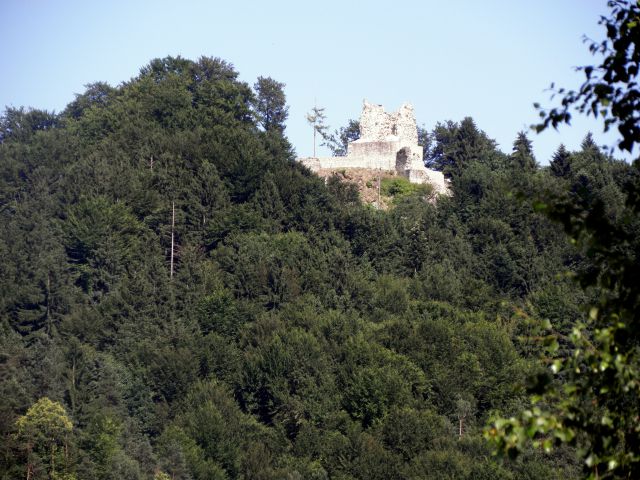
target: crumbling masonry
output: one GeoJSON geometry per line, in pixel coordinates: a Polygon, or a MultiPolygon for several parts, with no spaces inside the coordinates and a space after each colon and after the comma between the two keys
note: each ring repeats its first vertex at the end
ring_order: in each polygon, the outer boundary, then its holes
{"type": "Polygon", "coordinates": [[[356,168],[377,169],[394,173],[407,177],[411,183],[431,183],[436,193],[447,194],[448,190],[446,182],[442,173],[425,167],[423,162],[422,147],[418,145],[417,127],[413,107],[409,104],[403,104],[397,112],[386,113],[382,106],[369,103],[365,99],[360,120],[360,138],[348,144],[347,155],[342,157],[304,158],[297,159],[313,171],[324,169],[343,169],[356,168]]]}

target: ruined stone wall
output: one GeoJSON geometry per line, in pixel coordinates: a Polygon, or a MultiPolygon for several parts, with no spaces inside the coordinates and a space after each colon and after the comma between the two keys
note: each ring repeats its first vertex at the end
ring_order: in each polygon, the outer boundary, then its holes
{"type": "Polygon", "coordinates": [[[355,160],[367,165],[367,168],[382,169],[391,171],[395,170],[395,161],[396,155],[401,147],[398,141],[355,141],[348,144],[348,152],[346,158],[355,160]]]}
{"type": "Polygon", "coordinates": [[[371,154],[366,154],[350,155],[342,157],[333,157],[303,158],[298,160],[313,171],[317,171],[321,169],[363,168],[370,169],[379,169],[387,171],[395,171],[395,160],[390,161],[396,157],[389,155],[383,155],[380,151],[370,150],[371,154]]]}
{"type": "Polygon", "coordinates": [[[369,103],[365,99],[360,120],[360,138],[348,144],[347,155],[342,157],[302,158],[298,160],[313,171],[357,168],[390,171],[406,177],[413,183],[432,183],[437,193],[448,194],[448,188],[442,173],[428,169],[424,166],[422,148],[418,144],[417,127],[413,107],[408,104],[403,104],[397,112],[387,113],[382,106],[369,103]]]}
{"type": "Polygon", "coordinates": [[[383,106],[369,103],[365,99],[362,113],[360,119],[360,141],[365,142],[378,142],[387,140],[387,138],[393,135],[395,120],[392,116],[385,112],[383,106]]]}
{"type": "Polygon", "coordinates": [[[395,115],[396,129],[399,140],[404,146],[409,146],[418,145],[418,136],[415,116],[413,107],[408,104],[403,104],[395,115]]]}
{"type": "Polygon", "coordinates": [[[363,109],[360,120],[360,138],[357,142],[374,142],[394,140],[398,140],[402,146],[417,145],[418,141],[416,122],[413,107],[409,104],[403,104],[397,112],[386,113],[382,105],[371,104],[365,100],[363,105],[363,109]]]}

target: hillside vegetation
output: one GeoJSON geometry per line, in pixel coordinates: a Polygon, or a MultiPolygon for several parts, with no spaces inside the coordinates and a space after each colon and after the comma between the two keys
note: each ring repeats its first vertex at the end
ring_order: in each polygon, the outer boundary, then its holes
{"type": "MultiPolygon", "coordinates": [[[[326,183],[297,163],[283,130],[286,113],[282,84],[262,77],[253,88],[240,81],[231,64],[210,57],[194,61],[170,57],[151,61],[136,77],[115,88],[103,83],[92,84],[60,113],[7,108],[0,125],[0,478],[129,479],[565,479],[577,476],[581,466],[570,446],[548,455],[530,449],[516,459],[495,458],[481,433],[493,415],[511,416],[527,406],[529,379],[544,371],[535,319],[547,320],[559,337],[558,351],[569,352],[567,336],[599,291],[579,288],[570,275],[594,270],[593,258],[568,241],[562,228],[534,210],[532,200],[547,192],[603,206],[612,224],[625,217],[625,185],[638,170],[601,152],[588,135],[579,151],[558,150],[549,167],[538,166],[525,133],[518,134],[508,155],[469,119],[439,124],[430,135],[429,163],[450,176],[452,195],[430,204],[422,191],[403,190],[386,212],[362,205],[356,188],[336,176],[326,183]]],[[[637,221],[620,227],[637,233],[637,221]]]]}

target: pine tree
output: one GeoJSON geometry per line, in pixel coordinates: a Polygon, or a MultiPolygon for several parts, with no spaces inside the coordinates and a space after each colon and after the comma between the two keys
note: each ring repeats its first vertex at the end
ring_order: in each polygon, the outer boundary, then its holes
{"type": "Polygon", "coordinates": [[[581,149],[584,151],[594,150],[598,150],[598,147],[594,140],[591,132],[588,132],[583,140],[581,144],[581,149]]]}
{"type": "Polygon", "coordinates": [[[552,159],[550,163],[550,171],[553,176],[561,178],[566,178],[570,174],[571,170],[571,157],[569,152],[568,152],[562,143],[554,154],[552,159]]]}
{"type": "Polygon", "coordinates": [[[513,151],[511,156],[516,166],[525,170],[535,170],[536,166],[536,161],[532,149],[532,145],[525,132],[520,131],[513,145],[513,151]]]}
{"type": "Polygon", "coordinates": [[[466,117],[459,123],[449,121],[443,124],[439,123],[435,128],[431,136],[433,144],[425,161],[427,166],[443,172],[446,177],[451,178],[459,177],[469,164],[480,159],[486,159],[494,153],[496,144],[493,140],[489,139],[485,133],[477,128],[474,121],[471,117],[466,117]]]}

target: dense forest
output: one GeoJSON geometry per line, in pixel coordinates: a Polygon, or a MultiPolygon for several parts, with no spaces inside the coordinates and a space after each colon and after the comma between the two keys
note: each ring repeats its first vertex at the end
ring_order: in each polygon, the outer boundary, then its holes
{"type": "Polygon", "coordinates": [[[482,433],[493,418],[523,412],[548,368],[542,360],[551,347],[560,357],[569,355],[573,327],[602,296],[602,288],[578,283],[574,278],[598,274],[599,258],[571,238],[540,202],[555,197],[594,209],[627,236],[624,255],[638,250],[639,220],[629,216],[628,185],[638,181],[638,169],[605,153],[587,134],[578,152],[560,146],[547,167],[539,166],[526,133],[515,133],[512,151],[505,154],[470,118],[439,123],[427,136],[427,163],[450,177],[452,195],[427,202],[422,190],[399,193],[387,212],[362,204],[354,187],[336,177],[326,183],[297,163],[283,128],[287,113],[282,83],[261,76],[253,87],[241,81],[232,65],[217,58],[151,60],[136,77],[116,87],[93,83],[61,112],[7,108],[0,123],[0,478],[57,479],[562,479],[578,477],[583,467],[575,444],[561,445],[550,453],[526,445],[518,457],[497,457],[482,433]]]}

